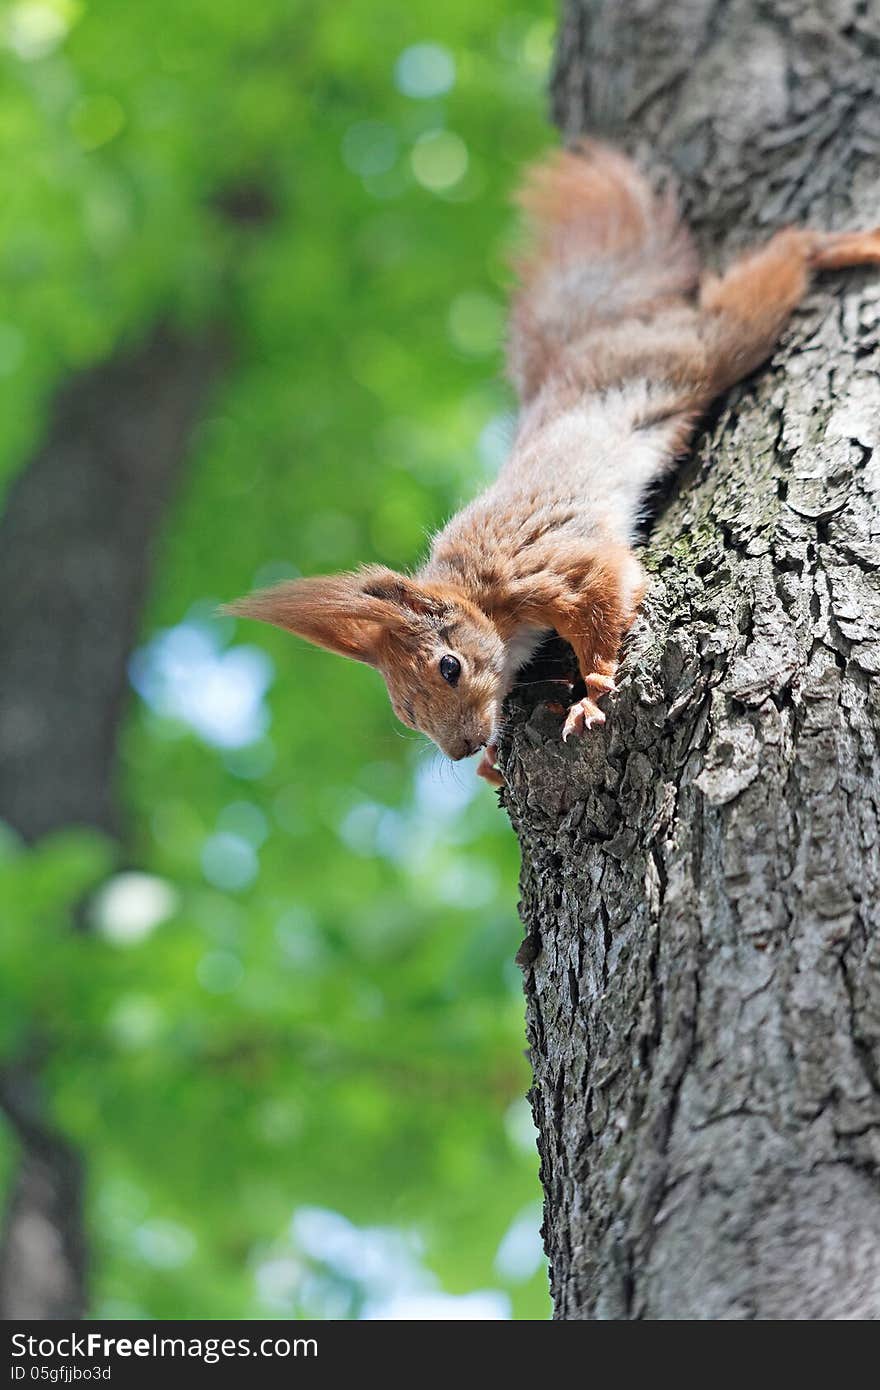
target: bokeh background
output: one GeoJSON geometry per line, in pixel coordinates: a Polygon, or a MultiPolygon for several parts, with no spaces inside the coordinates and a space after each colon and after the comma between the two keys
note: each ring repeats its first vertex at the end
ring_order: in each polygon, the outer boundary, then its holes
{"type": "MultiPolygon", "coordinates": [[[[544,110],[555,17],[549,0],[353,0],[345,5],[299,0],[17,0],[0,8],[0,469],[6,489],[39,451],[59,388],[157,331],[220,334],[224,357],[189,442],[181,483],[162,520],[115,761],[121,837],[70,825],[27,845],[11,826],[0,839],[0,1055],[14,1059],[38,1036],[40,1084],[52,1122],[85,1164],[90,1314],[103,1317],[547,1317],[536,1151],[527,1104],[513,834],[490,789],[395,724],[379,677],[271,631],[215,617],[216,605],[266,581],[375,561],[406,567],[420,559],[428,533],[495,471],[510,438],[512,398],[502,379],[500,347],[513,220],[509,199],[521,165],[553,140],[544,110]]],[[[0,1187],[11,1192],[20,1155],[15,1128],[0,1122],[0,1187]]]]}

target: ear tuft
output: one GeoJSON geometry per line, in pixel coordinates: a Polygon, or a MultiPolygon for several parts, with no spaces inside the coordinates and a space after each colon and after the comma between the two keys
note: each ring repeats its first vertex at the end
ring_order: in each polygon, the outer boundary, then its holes
{"type": "Polygon", "coordinates": [[[223,607],[225,613],[269,623],[343,656],[371,664],[377,664],[383,637],[390,631],[406,625],[407,613],[417,612],[418,587],[393,571],[372,567],[359,572],[289,581],[247,596],[223,607]],[[413,603],[402,602],[402,595],[413,590],[413,603]]]}
{"type": "Polygon", "coordinates": [[[370,567],[362,572],[364,580],[363,594],[421,616],[436,616],[441,612],[443,606],[438,599],[413,580],[392,570],[381,570],[376,567],[370,567]]]}

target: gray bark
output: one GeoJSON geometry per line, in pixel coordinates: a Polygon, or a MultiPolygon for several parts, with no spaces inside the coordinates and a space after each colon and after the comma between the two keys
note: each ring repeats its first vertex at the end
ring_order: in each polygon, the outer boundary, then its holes
{"type": "MultiPolygon", "coordinates": [[[[189,431],[223,357],[217,343],[158,334],[142,347],[70,382],[59,397],[47,441],[10,490],[0,529],[0,816],[30,842],[63,826],[92,826],[112,834],[118,831],[114,784],[117,736],[125,704],[126,670],[149,577],[153,543],[185,452],[189,431]]],[[[7,1203],[0,1248],[0,1318],[77,1318],[87,1306],[87,1260],[83,1221],[84,1166],[79,1155],[52,1123],[39,1080],[42,1040],[31,1039],[23,1055],[0,1060],[0,1109],[20,1144],[20,1164],[7,1203]]]]}
{"type": "MultiPolygon", "coordinates": [[[[562,1318],[880,1318],[880,935],[878,929],[880,726],[880,273],[864,271],[825,278],[811,294],[770,366],[721,404],[667,495],[644,550],[652,581],[603,729],[578,747],[564,746],[540,684],[518,690],[502,755],[508,808],[522,845],[523,966],[555,1316],[562,1318]]],[[[557,119],[567,135],[600,131],[675,173],[705,256],[712,262],[792,221],[836,229],[880,222],[880,5],[849,0],[636,0],[567,0],[554,85],[557,119]]]]}

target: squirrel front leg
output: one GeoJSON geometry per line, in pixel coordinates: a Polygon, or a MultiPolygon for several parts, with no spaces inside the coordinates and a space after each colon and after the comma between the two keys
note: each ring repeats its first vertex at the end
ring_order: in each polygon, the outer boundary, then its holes
{"type": "Polygon", "coordinates": [[[491,743],[485,747],[476,769],[476,775],[494,786],[499,787],[504,786],[504,778],[497,766],[498,750],[497,744],[491,743]]]}
{"type": "Polygon", "coordinates": [[[563,741],[567,741],[572,737],[581,737],[588,729],[605,724],[606,717],[595,701],[614,691],[614,678],[617,668],[617,659],[603,659],[590,654],[590,648],[575,633],[565,637],[573,648],[577,657],[580,673],[588,692],[587,696],[572,704],[568,710],[562,732],[563,741]]]}
{"type": "Polygon", "coordinates": [[[628,548],[615,546],[596,564],[580,595],[573,599],[570,590],[544,608],[544,619],[573,648],[581,677],[587,689],[587,695],[569,708],[562,732],[563,740],[582,735],[589,729],[604,724],[605,715],[596,702],[613,691],[621,643],[626,632],[633,622],[646,586],[643,570],[628,548]]]}

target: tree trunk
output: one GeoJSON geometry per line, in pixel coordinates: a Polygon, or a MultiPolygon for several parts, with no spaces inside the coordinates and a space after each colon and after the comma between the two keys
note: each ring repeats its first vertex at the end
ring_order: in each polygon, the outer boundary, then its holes
{"type": "MultiPolygon", "coordinates": [[[[48,441],[11,489],[0,527],[0,817],[30,841],[66,825],[93,826],[111,834],[117,831],[113,781],[118,730],[124,709],[127,667],[148,582],[152,546],[186,448],[190,428],[222,358],[216,342],[157,334],[141,349],[102,366],[69,384],[59,397],[48,441]]],[[[0,1107],[21,1145],[20,1165],[7,1205],[0,1251],[0,1318],[77,1318],[86,1308],[86,1244],[83,1228],[83,1164],[71,1144],[54,1128],[39,1085],[39,1039],[34,1039],[26,1057],[0,1059],[0,1107]]]]}
{"type": "MultiPolygon", "coordinates": [[[[816,287],[771,365],[722,404],[668,495],[645,548],[652,582],[604,728],[578,747],[564,745],[540,684],[516,692],[505,746],[506,802],[522,845],[523,963],[552,1286],[557,1318],[880,1318],[880,938],[878,934],[880,654],[880,276],[876,271],[827,277],[816,287]]],[[[567,0],[554,84],[557,117],[567,136],[599,131],[675,173],[704,254],[713,261],[791,221],[836,229],[880,222],[880,8],[875,0],[636,0],[567,0]]]]}

